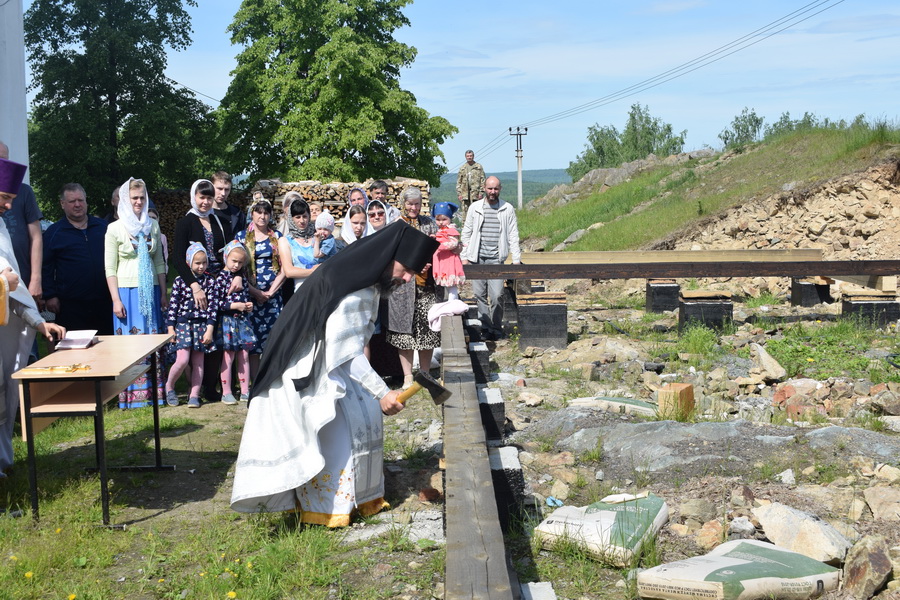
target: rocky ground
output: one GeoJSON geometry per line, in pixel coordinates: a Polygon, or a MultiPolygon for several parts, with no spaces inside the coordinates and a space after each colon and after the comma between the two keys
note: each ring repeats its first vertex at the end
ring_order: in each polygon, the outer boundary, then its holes
{"type": "MultiPolygon", "coordinates": [[[[701,282],[697,284],[735,293],[735,330],[718,340],[724,351],[711,361],[680,360],[677,356],[661,357],[677,334],[674,314],[647,318],[634,300],[644,294],[644,281],[599,282],[571,281],[548,282],[549,288],[568,292],[570,344],[559,349],[520,349],[513,339],[491,343],[494,372],[490,386],[501,389],[507,415],[506,443],[519,448],[530,515],[534,523],[552,510],[547,499],[582,507],[615,491],[650,491],[667,501],[671,517],[657,537],[660,563],[701,555],[728,537],[741,536],[772,540],[801,551],[830,553],[820,558],[853,572],[875,573],[875,577],[847,577],[854,585],[828,595],[835,598],[896,597],[900,576],[900,386],[856,379],[790,380],[766,359],[765,346],[779,331],[758,326],[761,318],[809,324],[837,319],[839,303],[798,310],[785,305],[751,308],[740,301],[767,292],[783,298],[788,282],[774,278],[701,282]],[[697,409],[689,423],[659,420],[619,408],[637,402],[654,404],[659,387],[674,381],[693,384],[697,409]],[[654,327],[662,337],[649,343],[629,334],[635,327],[654,327]],[[858,561],[874,568],[851,568],[858,561]]],[[[900,241],[900,197],[897,165],[892,163],[801,191],[788,186],[778,197],[762,199],[658,244],[656,248],[822,248],[828,259],[892,258],[900,241]]],[[[190,425],[164,432],[164,461],[178,464],[178,471],[154,479],[131,498],[117,498],[126,508],[115,519],[126,522],[153,521],[157,526],[190,531],[184,524],[227,511],[235,458],[246,407],[214,404],[190,413],[190,425]]],[[[382,524],[353,526],[352,540],[380,534],[394,522],[409,526],[409,536],[441,542],[442,479],[437,457],[441,447],[441,411],[421,398],[396,417],[386,420],[386,493],[393,506],[382,524]]],[[[579,593],[563,578],[552,582],[560,598],[628,598],[618,571],[609,569],[602,591],[579,593]]],[[[541,579],[537,563],[554,559],[552,552],[513,540],[514,562],[523,580],[541,579]]],[[[442,597],[440,583],[433,589],[405,590],[403,598],[442,597]]],[[[391,573],[364,572],[347,577],[376,578],[390,585],[391,573]]],[[[872,349],[871,361],[884,361],[889,349],[872,349]]],[[[835,298],[842,293],[838,283],[831,288],[835,298]]]]}

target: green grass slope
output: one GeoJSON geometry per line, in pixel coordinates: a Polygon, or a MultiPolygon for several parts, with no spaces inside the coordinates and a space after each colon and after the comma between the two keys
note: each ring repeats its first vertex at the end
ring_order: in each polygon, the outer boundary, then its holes
{"type": "Polygon", "coordinates": [[[544,249],[550,250],[574,232],[599,222],[605,225],[589,232],[566,250],[579,251],[603,251],[639,249],[689,226],[694,222],[745,203],[763,199],[779,191],[788,183],[802,187],[861,170],[888,159],[900,156],[900,129],[882,125],[852,127],[843,129],[823,128],[789,133],[761,143],[726,160],[721,157],[694,160],[677,166],[663,166],[635,175],[628,181],[600,193],[584,195],[552,210],[524,210],[519,213],[520,237],[542,240],[544,249]]]}

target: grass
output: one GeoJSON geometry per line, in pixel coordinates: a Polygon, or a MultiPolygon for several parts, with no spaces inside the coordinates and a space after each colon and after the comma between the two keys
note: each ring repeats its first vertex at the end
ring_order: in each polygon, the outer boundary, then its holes
{"type": "Polygon", "coordinates": [[[821,379],[839,376],[857,378],[867,377],[876,383],[900,380],[900,371],[893,369],[884,361],[873,363],[865,354],[869,349],[879,346],[894,350],[896,343],[893,338],[870,323],[854,318],[843,318],[836,321],[810,326],[799,324],[784,329],[782,339],[771,339],[767,344],[767,350],[786,370],[789,377],[806,377],[821,379]]]}
{"type": "Polygon", "coordinates": [[[794,182],[801,188],[831,178],[837,173],[848,173],[861,170],[896,153],[900,138],[900,128],[893,124],[876,122],[865,126],[839,128],[818,128],[788,133],[768,141],[711,168],[697,169],[705,161],[691,161],[678,167],[663,166],[641,173],[603,193],[575,199],[547,214],[528,210],[519,213],[519,228],[521,237],[547,240],[543,248],[550,250],[574,232],[601,221],[604,226],[588,232],[566,250],[577,251],[631,250],[645,246],[701,219],[753,200],[779,193],[786,182],[794,182]],[[648,210],[634,211],[640,205],[649,206],[648,210]]]}
{"type": "MultiPolygon", "coordinates": [[[[118,522],[133,509],[150,516],[131,520],[124,531],[100,527],[99,476],[80,469],[94,464],[93,435],[91,419],[61,419],[35,437],[39,479],[41,521],[32,522],[24,445],[16,438],[16,471],[4,484],[0,507],[23,512],[21,518],[0,516],[0,593],[3,598],[70,598],[97,600],[112,598],[375,598],[396,598],[408,585],[430,593],[436,576],[443,577],[444,549],[410,543],[407,528],[395,527],[379,537],[352,544],[345,542],[345,531],[299,525],[293,514],[240,515],[230,510],[226,499],[204,503],[203,513],[182,505],[181,497],[160,503],[162,479],[176,474],[110,473],[111,519],[118,522]],[[377,580],[370,572],[380,564],[391,565],[391,576],[377,580]]],[[[218,448],[205,450],[198,431],[203,423],[179,413],[161,412],[165,462],[175,456],[197,470],[196,477],[179,468],[177,472],[193,483],[203,470],[221,472],[215,486],[223,485],[236,453],[236,445],[217,434],[218,448]],[[192,443],[198,447],[193,450],[178,450],[192,443]]],[[[105,415],[109,464],[152,463],[152,414],[150,410],[108,411],[105,415]]],[[[405,460],[430,460],[431,454],[411,449],[405,460]]]]}

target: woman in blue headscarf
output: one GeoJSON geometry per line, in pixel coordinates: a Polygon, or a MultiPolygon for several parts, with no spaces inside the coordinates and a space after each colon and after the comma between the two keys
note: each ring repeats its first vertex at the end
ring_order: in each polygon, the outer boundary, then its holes
{"type": "MultiPolygon", "coordinates": [[[[105,270],[109,289],[113,302],[113,327],[116,335],[132,335],[165,333],[165,327],[161,316],[168,303],[166,288],[166,272],[158,223],[148,216],[149,198],[144,180],[131,178],[119,188],[118,219],[108,226],[105,241],[105,270]]],[[[120,409],[149,406],[154,395],[149,388],[149,379],[145,373],[118,397],[120,409]]],[[[159,404],[164,401],[165,371],[163,361],[157,356],[157,389],[155,395],[159,404]]]]}

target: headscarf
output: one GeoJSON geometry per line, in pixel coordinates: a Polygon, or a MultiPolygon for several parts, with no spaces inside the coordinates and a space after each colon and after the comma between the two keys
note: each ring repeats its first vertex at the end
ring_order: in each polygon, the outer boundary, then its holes
{"type": "Polygon", "coordinates": [[[122,223],[129,235],[135,238],[142,234],[149,239],[152,225],[152,219],[148,216],[149,204],[149,197],[146,184],[141,180],[137,180],[134,178],[130,178],[119,187],[119,201],[117,207],[117,212],[118,218],[122,223]],[[135,215],[131,202],[131,183],[134,181],[139,181],[143,184],[144,196],[144,200],[140,217],[135,215]]]}
{"type": "Polygon", "coordinates": [[[205,245],[199,242],[191,242],[187,249],[186,254],[186,262],[190,268],[193,258],[197,253],[202,252],[206,255],[207,249],[206,251],[205,245]]]}
{"type": "Polygon", "coordinates": [[[227,258],[231,251],[240,248],[249,258],[249,253],[246,247],[240,241],[235,239],[230,242],[224,246],[223,251],[223,259],[227,260],[227,258]]]}
{"type": "Polygon", "coordinates": [[[149,252],[153,219],[148,216],[149,200],[146,184],[141,180],[130,178],[119,187],[119,201],[117,209],[118,219],[129,235],[136,240],[136,250],[138,258],[138,298],[139,310],[152,331],[156,328],[156,312],[154,302],[154,283],[155,275],[149,252]],[[140,218],[135,214],[130,199],[131,185],[133,181],[139,181],[143,184],[144,198],[140,218]]]}
{"type": "Polygon", "coordinates": [[[351,205],[350,198],[353,192],[358,191],[362,193],[364,201],[362,205],[363,207],[367,207],[370,201],[368,194],[363,189],[358,187],[351,188],[348,193],[347,202],[348,210],[351,205]]]}
{"type": "MultiPolygon", "coordinates": [[[[294,353],[308,339],[306,335],[313,335],[314,347],[323,339],[326,320],[345,296],[377,283],[385,269],[395,260],[415,271],[420,271],[431,259],[439,244],[436,240],[401,223],[396,223],[382,229],[377,235],[359,240],[320,265],[305,281],[286,304],[271,330],[251,392],[251,398],[265,391],[282,378],[285,371],[292,363],[294,353]]],[[[310,383],[308,375],[294,381],[298,391],[306,388],[310,383]]]]}
{"type": "Polygon", "coordinates": [[[316,218],[315,225],[315,229],[323,228],[333,232],[335,225],[335,221],[332,215],[323,212],[316,218]]]}
{"type": "Polygon", "coordinates": [[[315,224],[309,220],[304,230],[299,228],[294,221],[293,216],[292,217],[289,212],[286,215],[286,220],[288,232],[288,236],[295,239],[300,238],[304,238],[311,239],[315,233],[315,224]]]}
{"type": "Polygon", "coordinates": [[[460,208],[455,203],[449,202],[441,202],[434,205],[431,210],[432,218],[441,215],[447,216],[448,218],[452,219],[454,215],[460,208]]]}
{"type": "Polygon", "coordinates": [[[200,217],[208,217],[214,212],[214,204],[211,204],[209,210],[204,212],[200,211],[195,197],[197,188],[202,182],[206,182],[212,184],[209,180],[203,179],[197,179],[192,185],[190,193],[190,202],[192,207],[188,212],[188,214],[192,213],[200,217]]]}
{"type": "MultiPolygon", "coordinates": [[[[386,228],[390,221],[391,216],[385,203],[378,200],[373,200],[366,206],[367,212],[369,207],[377,204],[383,208],[385,212],[385,224],[382,229],[386,228]]],[[[374,229],[370,222],[367,213],[366,228],[363,236],[367,237],[381,230],[374,229]]]]}
{"type": "MultiPolygon", "coordinates": [[[[350,220],[350,206],[345,213],[342,222],[341,230],[340,234],[343,241],[348,245],[357,241],[355,234],[353,232],[350,220]]],[[[365,237],[366,231],[368,227],[368,218],[364,207],[362,215],[363,214],[365,221],[365,226],[363,229],[363,233],[361,237],[365,237]]]]}

